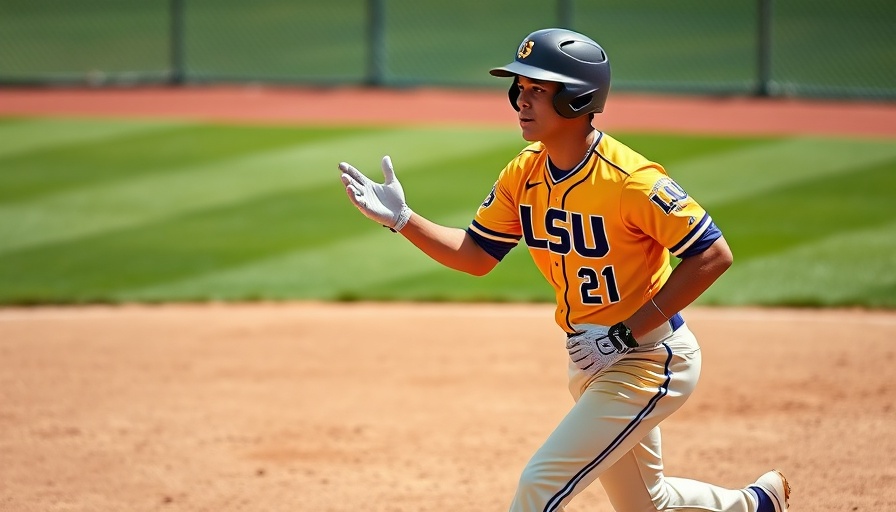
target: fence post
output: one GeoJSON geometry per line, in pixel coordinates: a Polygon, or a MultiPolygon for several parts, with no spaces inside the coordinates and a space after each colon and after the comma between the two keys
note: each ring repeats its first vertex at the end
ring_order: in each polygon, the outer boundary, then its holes
{"type": "Polygon", "coordinates": [[[384,0],[367,0],[368,9],[367,20],[367,45],[368,55],[367,60],[368,66],[366,80],[366,85],[379,86],[384,85],[385,49],[385,11],[384,0]]]}
{"type": "Polygon", "coordinates": [[[171,0],[170,3],[170,65],[170,82],[173,84],[183,84],[185,79],[184,58],[184,0],[171,0]]]}
{"type": "Polygon", "coordinates": [[[756,94],[759,96],[770,96],[770,92],[769,87],[771,79],[772,41],[772,32],[773,0],[758,0],[758,37],[757,46],[758,52],[757,61],[758,65],[757,86],[756,94]]]}

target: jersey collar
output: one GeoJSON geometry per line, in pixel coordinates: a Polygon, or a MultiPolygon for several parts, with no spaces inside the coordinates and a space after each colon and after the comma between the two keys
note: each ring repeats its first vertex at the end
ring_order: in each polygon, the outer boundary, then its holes
{"type": "Polygon", "coordinates": [[[584,158],[572,169],[568,171],[560,169],[551,162],[549,154],[546,160],[546,164],[549,176],[554,184],[559,183],[575,174],[584,167],[593,154],[603,135],[601,131],[594,130],[595,135],[594,140],[585,154],[584,158]]]}

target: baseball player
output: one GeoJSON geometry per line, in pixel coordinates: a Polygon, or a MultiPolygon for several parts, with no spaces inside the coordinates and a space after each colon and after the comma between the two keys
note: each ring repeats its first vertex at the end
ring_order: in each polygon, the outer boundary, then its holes
{"type": "Polygon", "coordinates": [[[479,276],[491,271],[521,240],[556,295],[555,321],[564,332],[569,359],[569,389],[576,403],[524,468],[510,510],[514,512],[559,511],[582,490],[599,478],[613,507],[619,512],[672,511],[784,512],[789,508],[790,485],[779,471],[771,470],[743,489],[728,489],[699,481],[664,476],[659,423],[684,404],[696,386],[701,366],[700,347],[679,312],[701,295],[732,264],[732,252],[710,215],[659,165],[592,126],[595,114],[603,111],[610,85],[610,64],[600,44],[581,34],[563,29],[545,29],[531,33],[521,42],[512,63],[490,70],[491,75],[512,79],[508,97],[518,116],[523,139],[531,143],[506,165],[466,230],[434,224],[409,207],[388,155],[381,160],[385,183],[375,183],[346,162],[338,164],[349,200],[367,217],[398,232],[442,265],[479,276]],[[669,260],[672,255],[681,260],[673,270],[669,260]]]}

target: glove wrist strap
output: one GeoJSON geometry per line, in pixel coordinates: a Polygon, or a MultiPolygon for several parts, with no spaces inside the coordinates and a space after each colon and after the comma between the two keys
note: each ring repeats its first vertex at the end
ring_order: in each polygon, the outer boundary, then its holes
{"type": "Polygon", "coordinates": [[[628,348],[637,348],[639,345],[631,333],[631,329],[622,322],[620,322],[610,327],[608,331],[608,336],[616,340],[628,348]]]}
{"type": "Polygon", "coordinates": [[[399,213],[394,226],[390,229],[394,232],[398,232],[402,230],[410,219],[413,213],[413,211],[406,205],[404,205],[399,213]]]}

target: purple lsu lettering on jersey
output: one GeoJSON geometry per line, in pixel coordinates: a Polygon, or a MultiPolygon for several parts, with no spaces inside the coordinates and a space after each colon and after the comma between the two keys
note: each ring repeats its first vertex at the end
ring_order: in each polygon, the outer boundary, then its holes
{"type": "Polygon", "coordinates": [[[555,180],[548,168],[547,153],[540,142],[529,145],[502,170],[494,187],[480,207],[467,231],[485,249],[499,259],[521,240],[525,242],[536,266],[555,291],[557,304],[556,321],[567,332],[576,331],[575,326],[588,323],[610,325],[627,318],[662,287],[671,272],[670,255],[680,256],[697,244],[708,244],[720,235],[706,211],[666,174],[664,169],[606,134],[599,133],[599,140],[583,163],[560,180],[555,180]]]}

